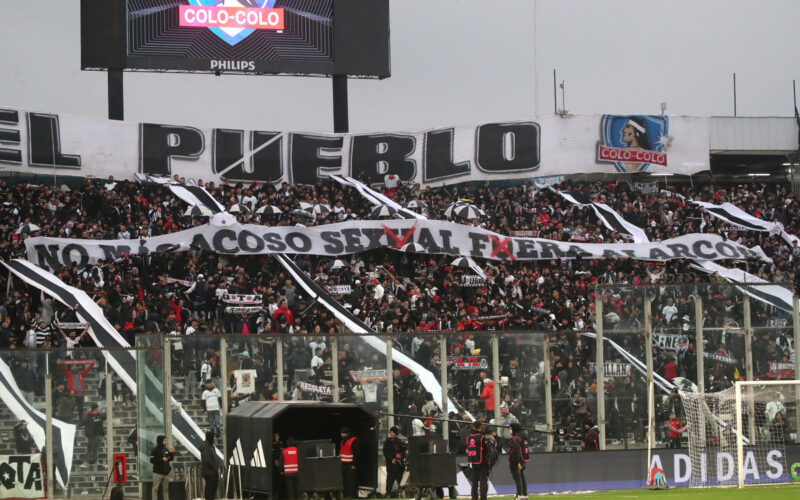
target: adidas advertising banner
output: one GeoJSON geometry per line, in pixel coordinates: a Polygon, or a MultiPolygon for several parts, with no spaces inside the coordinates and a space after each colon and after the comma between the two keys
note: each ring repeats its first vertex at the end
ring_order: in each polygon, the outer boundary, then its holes
{"type": "MultiPolygon", "coordinates": [[[[80,320],[89,323],[89,334],[96,346],[109,348],[116,347],[126,348],[130,346],[103,314],[102,309],[84,292],[66,284],[57,277],[25,260],[16,259],[1,263],[17,278],[68,306],[75,306],[80,320]]],[[[205,439],[205,434],[180,405],[178,401],[173,398],[172,404],[174,409],[172,413],[173,434],[192,455],[199,458],[201,447],[205,439]]],[[[134,394],[137,394],[136,359],[134,351],[126,350],[102,350],[109,365],[134,394]]],[[[72,434],[68,441],[68,448],[62,448],[65,458],[69,450],[71,459],[72,443],[74,439],[74,426],[70,426],[72,434]]],[[[163,409],[152,407],[147,409],[156,419],[163,420],[163,409]]],[[[59,438],[54,425],[55,439],[65,447],[67,441],[66,437],[59,438]]],[[[63,478],[72,463],[66,463],[63,478]]],[[[8,374],[3,377],[4,382],[12,379],[8,374]]],[[[2,400],[12,406],[4,396],[2,400]]],[[[156,385],[160,382],[156,379],[152,381],[156,385]]],[[[42,428],[44,423],[42,414],[42,428]]],[[[42,444],[44,439],[42,430],[42,444]]]]}
{"type": "MultiPolygon", "coordinates": [[[[735,485],[737,480],[736,467],[736,451],[731,452],[710,451],[697,458],[690,456],[688,449],[653,449],[648,463],[648,450],[619,450],[602,452],[602,459],[595,453],[545,453],[534,455],[532,464],[524,470],[529,493],[564,493],[578,491],[601,490],[637,489],[646,487],[648,471],[654,467],[663,471],[667,485],[671,487],[689,487],[693,468],[697,476],[704,477],[711,483],[735,485]]],[[[746,483],[751,483],[757,476],[761,482],[767,480],[777,482],[800,481],[800,445],[787,444],[784,451],[783,446],[755,451],[745,446],[744,469],[746,483]]],[[[514,481],[507,465],[501,462],[501,466],[492,468],[491,480],[499,495],[513,495],[515,491],[514,481]]],[[[459,494],[469,496],[468,482],[465,490],[459,489],[459,494]]],[[[623,492],[616,497],[627,497],[623,492]]],[[[640,493],[630,492],[635,495],[644,496],[640,493]]]]}
{"type": "MultiPolygon", "coordinates": [[[[28,421],[28,429],[38,449],[44,450],[46,437],[46,415],[32,407],[30,403],[25,399],[16,382],[11,369],[1,357],[0,359],[0,399],[14,415],[16,419],[28,421]]],[[[67,486],[73,459],[76,426],[53,418],[52,423],[53,438],[61,452],[54,453],[54,468],[56,481],[63,487],[67,486]]],[[[5,489],[13,489],[14,485],[8,482],[3,482],[5,489]]],[[[10,473],[9,466],[3,465],[0,469],[0,476],[2,476],[2,469],[10,473]]],[[[0,498],[8,498],[3,494],[0,489],[0,498]]],[[[12,469],[19,472],[18,467],[12,469]]]]}
{"type": "Polygon", "coordinates": [[[728,241],[715,234],[690,234],[654,243],[583,243],[500,235],[482,228],[445,221],[417,220],[351,221],[312,227],[284,226],[272,227],[232,222],[228,225],[203,225],[179,232],[138,240],[96,240],[37,237],[25,239],[28,260],[48,270],[71,266],[75,261],[80,269],[100,259],[113,261],[123,255],[139,255],[194,250],[236,255],[277,254],[303,254],[337,256],[362,252],[378,248],[389,248],[401,251],[415,243],[422,246],[427,254],[444,254],[496,260],[528,260],[616,258],[661,261],[684,258],[706,260],[735,259],[756,259],[769,260],[759,247],[750,248],[728,241]]]}
{"type": "Polygon", "coordinates": [[[22,499],[43,499],[47,497],[44,486],[44,476],[42,462],[42,455],[37,453],[24,455],[0,455],[0,498],[7,500],[22,499]]]}
{"type": "Polygon", "coordinates": [[[489,123],[413,132],[384,131],[360,134],[324,134],[267,130],[203,129],[184,125],[126,122],[6,108],[0,110],[0,136],[6,138],[0,152],[0,169],[52,175],[54,168],[63,171],[63,175],[128,178],[132,172],[155,176],[179,176],[207,181],[282,182],[309,184],[326,175],[339,174],[365,180],[366,184],[383,183],[386,175],[397,175],[400,181],[432,185],[461,182],[542,177],[573,173],[649,172],[690,174],[709,169],[709,118],[651,115],[605,115],[547,116],[529,120],[489,123]]]}

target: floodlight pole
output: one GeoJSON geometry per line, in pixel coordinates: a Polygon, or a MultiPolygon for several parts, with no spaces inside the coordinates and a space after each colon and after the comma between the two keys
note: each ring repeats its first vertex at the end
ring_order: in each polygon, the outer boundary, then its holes
{"type": "Polygon", "coordinates": [[[332,78],[333,117],[334,133],[345,133],[349,132],[348,101],[347,75],[333,75],[332,78]]]}
{"type": "Polygon", "coordinates": [[[123,70],[119,69],[107,69],[108,100],[108,118],[111,120],[124,120],[124,104],[123,81],[123,70]]]}

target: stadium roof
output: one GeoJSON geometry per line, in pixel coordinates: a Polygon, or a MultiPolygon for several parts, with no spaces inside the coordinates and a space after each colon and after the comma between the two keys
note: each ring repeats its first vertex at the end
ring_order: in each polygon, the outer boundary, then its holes
{"type": "Polygon", "coordinates": [[[712,117],[710,125],[710,150],[712,154],[761,155],[769,154],[782,155],[798,151],[798,124],[794,117],[712,117]]]}

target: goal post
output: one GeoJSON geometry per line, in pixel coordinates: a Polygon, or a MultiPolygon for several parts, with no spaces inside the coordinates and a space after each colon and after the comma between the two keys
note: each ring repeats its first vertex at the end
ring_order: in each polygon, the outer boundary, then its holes
{"type": "MultiPolygon", "coordinates": [[[[797,405],[800,398],[800,380],[754,380],[754,381],[735,381],[737,465],[738,487],[742,488],[747,484],[760,484],[764,482],[791,482],[790,464],[786,461],[785,445],[791,434],[791,423],[787,420],[789,412],[794,413],[794,422],[797,423],[798,411],[797,405]],[[769,460],[769,454],[780,450],[783,463],[783,477],[778,477],[771,481],[756,481],[746,469],[746,461],[752,451],[757,461],[760,457],[769,460]],[[747,428],[742,421],[747,415],[747,428]]],[[[795,440],[800,436],[800,429],[794,428],[795,440]]]]}
{"type": "Polygon", "coordinates": [[[679,393],[682,398],[686,419],[691,467],[689,485],[695,487],[736,486],[791,482],[791,463],[786,455],[786,443],[797,442],[800,437],[798,430],[798,403],[800,399],[800,380],[765,380],[761,381],[738,381],[730,388],[714,393],[699,393],[693,383],[679,388],[679,393]]]}

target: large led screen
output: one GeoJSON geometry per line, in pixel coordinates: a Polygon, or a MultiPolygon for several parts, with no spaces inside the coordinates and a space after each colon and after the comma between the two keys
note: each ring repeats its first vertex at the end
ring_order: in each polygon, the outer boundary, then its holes
{"type": "Polygon", "coordinates": [[[127,40],[127,68],[138,69],[269,73],[314,72],[327,73],[333,61],[333,0],[127,0],[126,24],[127,40]]]}

